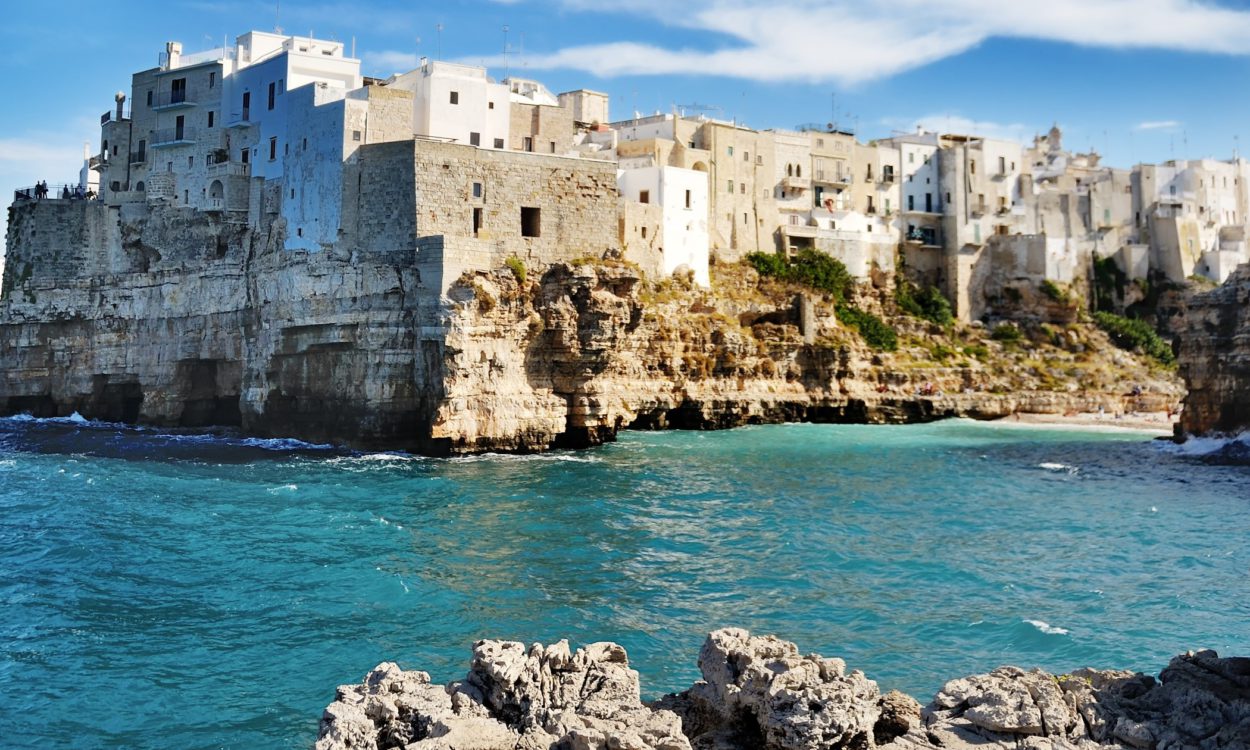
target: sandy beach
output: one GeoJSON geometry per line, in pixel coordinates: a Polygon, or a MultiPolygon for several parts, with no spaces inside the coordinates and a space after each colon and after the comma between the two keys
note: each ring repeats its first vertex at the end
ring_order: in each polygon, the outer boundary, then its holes
{"type": "Polygon", "coordinates": [[[1023,413],[993,421],[997,424],[1062,428],[1066,429],[1117,430],[1154,433],[1160,436],[1170,436],[1174,434],[1173,427],[1176,418],[1175,414],[1170,415],[1166,412],[1141,412],[1116,415],[1108,413],[1087,412],[1069,415],[1033,413],[1023,413]]]}

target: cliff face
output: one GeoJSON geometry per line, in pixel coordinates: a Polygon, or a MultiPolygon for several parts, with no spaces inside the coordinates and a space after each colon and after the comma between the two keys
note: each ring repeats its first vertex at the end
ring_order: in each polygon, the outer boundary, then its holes
{"type": "Polygon", "coordinates": [[[1220,287],[1192,298],[1189,303],[1183,330],[1180,335],[1178,356],[1180,371],[1189,388],[1180,425],[1182,432],[1192,435],[1233,434],[1250,430],[1250,265],[1243,265],[1220,287]]]}
{"type": "MultiPolygon", "coordinates": [[[[1122,411],[1128,382],[1145,387],[1131,408],[1161,411],[1179,400],[1176,381],[1113,348],[1101,334],[1082,326],[1037,327],[1019,342],[999,343],[976,327],[952,333],[906,317],[893,318],[903,341],[897,353],[873,352],[856,333],[840,325],[832,301],[765,279],[741,264],[716,267],[710,292],[679,281],[647,282],[631,264],[603,259],[470,272],[454,250],[436,249],[343,256],[284,251],[281,220],[264,233],[222,222],[212,215],[167,207],[116,218],[94,203],[17,205],[10,213],[8,261],[0,310],[0,413],[85,417],[172,427],[231,426],[253,435],[442,454],[491,450],[526,451],[600,444],[625,428],[720,428],[776,421],[903,422],[954,416],[995,417],[1015,412],[1122,411]]],[[[858,289],[854,303],[886,317],[889,302],[879,290],[858,289]]]]}

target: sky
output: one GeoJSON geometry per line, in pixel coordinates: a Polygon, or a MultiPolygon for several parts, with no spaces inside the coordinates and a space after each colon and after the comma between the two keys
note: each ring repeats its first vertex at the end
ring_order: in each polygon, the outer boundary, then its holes
{"type": "Polygon", "coordinates": [[[472,0],[465,2],[338,0],[136,0],[102,5],[94,0],[57,0],[53,3],[7,2],[0,30],[0,195],[43,179],[54,184],[76,180],[84,142],[98,148],[100,115],[113,107],[114,92],[129,91],[131,73],[155,66],[166,40],[182,41],[186,53],[207,49],[254,28],[353,42],[365,74],[382,77],[414,67],[419,56],[488,65],[496,79],[508,73],[539,79],[555,92],[585,87],[610,93],[614,120],[682,108],[762,129],[831,123],[868,140],[923,125],[927,129],[1026,140],[1058,123],[1069,148],[1100,151],[1106,164],[1125,167],[1175,158],[1230,158],[1250,132],[1250,0],[1220,3],[1194,0],[925,0],[616,0],[472,0]]]}

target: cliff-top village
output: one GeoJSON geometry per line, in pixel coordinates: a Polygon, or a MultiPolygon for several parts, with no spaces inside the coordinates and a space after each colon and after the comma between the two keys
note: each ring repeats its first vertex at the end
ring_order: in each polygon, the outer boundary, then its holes
{"type": "Polygon", "coordinates": [[[993,301],[1049,280],[1087,298],[1095,260],[1112,258],[1128,279],[1159,276],[1178,282],[1197,275],[1221,282],[1249,256],[1245,234],[1250,208],[1246,161],[1179,161],[1121,169],[1101,165],[1098,154],[1066,151],[1058,127],[1024,145],[1004,140],[920,131],[865,143],[835,126],[758,131],[730,122],[677,113],[611,120],[607,95],[584,89],[553,95],[541,82],[514,77],[496,83],[483,68],[422,59],[417,69],[385,79],[363,77],[341,42],[252,31],[230,47],[184,56],[181,43],[167,43],[159,67],[134,74],[130,97],[118,93],[115,108],[101,116],[101,150],[87,159],[75,189],[19,190],[17,200],[90,196],[111,214],[136,220],[153,206],[185,207],[253,228],[278,226],[288,250],[352,254],[444,249],[444,289],[460,269],[496,268],[510,257],[541,263],[614,248],[653,277],[688,271],[700,285],[709,285],[709,257],[731,261],[748,253],[815,249],[841,260],[853,276],[893,275],[900,261],[915,281],[940,287],[962,321],[976,320],[992,310],[993,301]]]}

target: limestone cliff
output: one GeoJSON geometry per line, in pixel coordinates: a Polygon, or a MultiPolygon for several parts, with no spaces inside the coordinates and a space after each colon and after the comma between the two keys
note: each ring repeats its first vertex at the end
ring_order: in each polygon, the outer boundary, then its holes
{"type": "Polygon", "coordinates": [[[1250,265],[1243,265],[1220,287],[1194,297],[1189,301],[1184,330],[1179,337],[1178,358],[1181,372],[1189,388],[1180,426],[1181,432],[1192,435],[1235,434],[1250,430],[1250,265]]]}
{"type": "Polygon", "coordinates": [[[887,283],[856,289],[853,304],[889,319],[901,335],[898,352],[876,352],[840,321],[832,299],[760,276],[743,264],[718,265],[709,291],[678,280],[648,281],[629,263],[598,257],[528,268],[469,269],[451,245],[342,255],[283,251],[285,227],[275,216],[263,233],[204,213],[170,207],[114,212],[89,202],[28,203],[10,209],[8,260],[0,306],[0,413],[85,417],[172,427],[230,426],[254,435],[441,454],[492,450],[525,451],[596,445],[627,428],[717,428],[776,421],[901,422],[956,416],[993,417],[1025,412],[1164,410],[1180,400],[1175,377],[1111,346],[1104,335],[1082,324],[1024,326],[1022,335],[1002,341],[983,327],[941,328],[895,313],[887,283]],[[1133,383],[1145,393],[1125,401],[1133,383]]]}

